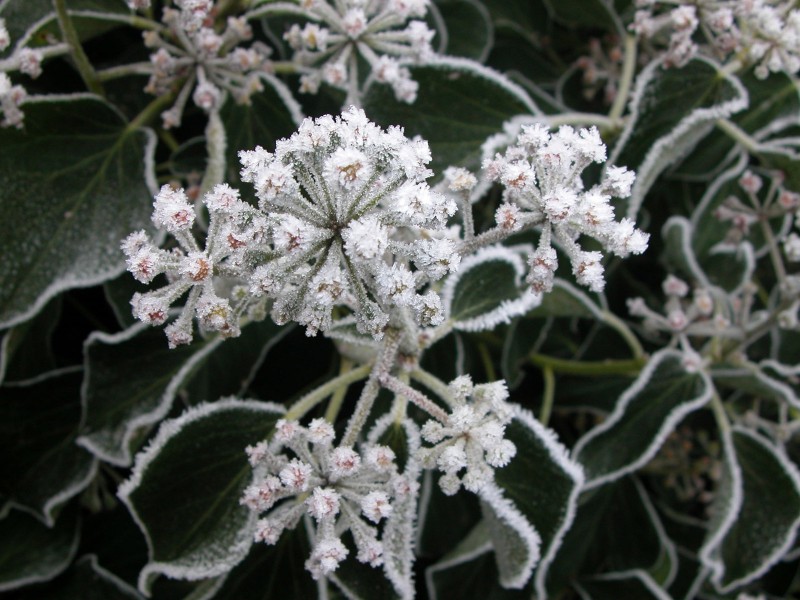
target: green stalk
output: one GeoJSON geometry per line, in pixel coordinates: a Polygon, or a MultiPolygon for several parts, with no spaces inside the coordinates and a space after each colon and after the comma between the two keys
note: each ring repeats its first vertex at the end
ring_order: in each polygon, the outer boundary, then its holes
{"type": "Polygon", "coordinates": [[[372,368],[372,364],[365,364],[358,368],[342,374],[320,386],[315,389],[301,398],[290,407],[285,416],[286,419],[296,420],[301,418],[323,400],[334,393],[341,388],[345,387],[368,376],[372,368]]]}
{"type": "Polygon", "coordinates": [[[580,361],[556,358],[540,354],[532,354],[529,358],[533,364],[543,369],[549,368],[555,373],[559,373],[583,376],[610,375],[637,375],[645,365],[647,361],[643,358],[624,360],[580,361]]]}
{"type": "Polygon", "coordinates": [[[98,95],[105,97],[105,93],[102,85],[99,80],[95,71],[84,51],[67,9],[66,0],[54,0],[54,5],[62,35],[64,39],[69,45],[71,50],[71,54],[80,75],[89,90],[98,95]]]}

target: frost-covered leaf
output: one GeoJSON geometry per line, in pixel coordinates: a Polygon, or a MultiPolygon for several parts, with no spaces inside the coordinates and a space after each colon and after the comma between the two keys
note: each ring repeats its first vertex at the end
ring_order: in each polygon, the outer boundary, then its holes
{"type": "Polygon", "coordinates": [[[637,173],[631,197],[627,202],[627,216],[635,219],[645,195],[664,169],[683,157],[709,132],[717,119],[725,118],[745,108],[748,100],[747,91],[737,79],[721,71],[718,65],[707,59],[697,57],[680,69],[664,69],[659,61],[653,61],[639,74],[631,103],[632,113],[619,141],[610,157],[609,164],[625,166],[637,173]]]}
{"type": "Polygon", "coordinates": [[[55,298],[34,318],[0,333],[0,382],[30,379],[48,371],[56,369],[56,362],[52,348],[52,335],[61,314],[61,298],[55,298]]]}
{"type": "MultiPolygon", "coordinates": [[[[544,583],[548,567],[556,555],[565,534],[571,525],[575,515],[578,497],[584,478],[581,466],[570,459],[566,450],[557,439],[554,432],[546,428],[527,411],[515,406],[514,420],[506,428],[506,437],[516,445],[517,453],[509,465],[496,471],[496,481],[504,496],[509,499],[535,529],[541,539],[541,560],[537,568],[535,581],[537,594],[545,595],[544,583]]],[[[504,574],[512,570],[510,566],[499,564],[500,572],[504,574]]],[[[528,577],[519,577],[523,583],[528,577]]]]}
{"type": "Polygon", "coordinates": [[[37,582],[48,581],[64,570],[70,563],[77,550],[80,536],[80,529],[76,514],[72,511],[64,514],[52,528],[48,528],[31,516],[18,511],[14,511],[0,521],[0,593],[37,582]]]}
{"type": "Polygon", "coordinates": [[[308,535],[304,527],[299,526],[293,530],[284,532],[281,536],[276,545],[254,544],[246,558],[232,569],[218,584],[211,586],[207,593],[194,595],[189,600],[264,600],[301,599],[318,597],[318,586],[303,566],[311,551],[308,535]]]}
{"type": "Polygon", "coordinates": [[[477,0],[437,0],[435,5],[445,22],[446,30],[445,53],[450,56],[459,56],[483,62],[489,54],[493,41],[493,26],[489,13],[482,3],[477,0]]]}
{"type": "MultiPolygon", "coordinates": [[[[376,569],[358,561],[354,558],[354,554],[352,550],[349,555],[329,577],[342,592],[348,600],[370,600],[377,598],[384,600],[399,600],[400,598],[393,586],[380,569],[376,569]]],[[[351,548],[355,545],[351,544],[351,548]]]]}
{"type": "Polygon", "coordinates": [[[581,495],[576,517],[571,528],[566,533],[561,548],[546,575],[546,590],[551,597],[557,597],[561,591],[573,581],[609,571],[647,570],[658,564],[665,553],[674,557],[675,551],[673,544],[667,537],[654,507],[644,488],[630,476],[589,491],[581,495]]]}
{"type": "Polygon", "coordinates": [[[0,476],[0,514],[5,513],[11,506],[25,509],[33,514],[48,526],[52,526],[62,505],[85,488],[95,475],[97,462],[93,455],[74,444],[81,416],[80,391],[82,371],[74,368],[49,373],[32,380],[4,387],[0,404],[0,476]]]}
{"type": "Polygon", "coordinates": [[[666,437],[687,414],[701,407],[710,399],[713,389],[711,382],[703,372],[690,372],[685,369],[682,353],[671,350],[662,350],[655,354],[636,380],[619,399],[614,411],[605,422],[590,431],[579,440],[573,451],[574,458],[583,465],[587,476],[586,488],[591,488],[614,480],[643,466],[657,451],[666,437]]]}
{"type": "Polygon", "coordinates": [[[212,577],[228,572],[246,556],[253,542],[254,513],[239,503],[243,491],[251,479],[252,472],[244,448],[266,438],[284,411],[282,407],[270,403],[230,399],[194,407],[176,419],[164,422],[146,450],[137,455],[132,476],[119,487],[118,496],[128,507],[147,539],[150,561],[139,575],[139,589],[147,594],[156,576],[162,574],[172,578],[193,580],[212,577]]]}
{"type": "Polygon", "coordinates": [[[454,329],[468,331],[479,331],[491,329],[502,323],[509,323],[513,317],[523,315],[539,304],[540,296],[532,294],[522,280],[526,271],[523,260],[518,252],[502,246],[494,246],[482,249],[462,261],[458,271],[447,278],[442,293],[445,315],[454,322],[454,329]]]}
{"type": "Polygon", "coordinates": [[[530,592],[522,590],[510,590],[500,586],[496,563],[492,555],[492,545],[488,538],[488,532],[486,522],[481,520],[452,551],[426,570],[426,586],[430,600],[471,600],[477,598],[488,600],[521,600],[530,598],[530,592]]]}
{"type": "Polygon", "coordinates": [[[725,494],[715,507],[722,515],[716,519],[724,522],[724,526],[713,528],[701,555],[713,572],[712,579],[721,592],[727,593],[752,581],[764,574],[792,547],[800,520],[800,474],[783,452],[758,434],[741,427],[734,427],[730,437],[731,452],[727,453],[727,482],[722,483],[717,495],[725,494]]]}
{"type": "Polygon", "coordinates": [[[85,342],[84,349],[86,376],[82,393],[86,413],[78,442],[103,460],[124,467],[131,463],[131,447],[138,436],[167,415],[177,392],[198,378],[213,377],[205,366],[215,366],[226,369],[213,376],[215,381],[198,381],[196,390],[204,393],[193,402],[213,399],[226,394],[239,394],[274,343],[282,339],[283,332],[276,333],[277,328],[268,321],[244,326],[241,337],[231,340],[214,337],[170,350],[160,329],[138,324],[118,334],[93,333],[85,342]]]}
{"type": "Polygon", "coordinates": [[[697,282],[700,287],[718,286],[731,293],[737,292],[750,280],[755,268],[755,256],[752,245],[746,241],[734,247],[725,246],[708,253],[701,259],[695,253],[693,242],[693,227],[690,221],[683,217],[676,216],[668,219],[661,232],[666,246],[665,257],[671,267],[686,278],[697,282]]]}
{"type": "Polygon", "coordinates": [[[501,129],[504,122],[518,114],[538,114],[538,109],[524,90],[499,73],[467,59],[449,57],[438,59],[424,66],[410,67],[412,77],[420,84],[417,101],[411,105],[396,100],[389,86],[375,85],[370,87],[364,99],[364,107],[368,115],[383,127],[402,122],[407,136],[420,135],[429,142],[433,157],[429,167],[437,174],[450,165],[458,165],[475,171],[480,167],[481,146],[487,138],[501,129]]]}
{"type": "Polygon", "coordinates": [[[582,600],[617,600],[621,598],[643,600],[672,600],[670,595],[645,571],[638,570],[610,573],[595,577],[575,584],[582,600]]]}
{"type": "Polygon", "coordinates": [[[796,409],[800,409],[800,399],[797,394],[800,388],[797,382],[797,377],[800,372],[800,368],[787,366],[772,360],[764,360],[757,365],[751,363],[733,368],[715,368],[711,374],[716,384],[722,387],[743,392],[756,398],[788,403],[796,409]]]}
{"type": "Polygon", "coordinates": [[[0,179],[5,183],[0,190],[0,208],[4,216],[0,224],[0,254],[5,258],[0,265],[0,327],[7,327],[26,320],[38,312],[51,297],[66,289],[93,285],[112,278],[124,269],[124,258],[119,248],[120,240],[132,231],[148,227],[154,186],[153,163],[154,135],[148,130],[131,128],[113,107],[97,97],[81,95],[33,100],[25,104],[25,129],[4,128],[0,130],[0,179]]]}
{"type": "MultiPolygon", "coordinates": [[[[756,78],[752,69],[739,76],[749,96],[749,109],[731,116],[730,120],[745,132],[759,140],[763,132],[773,131],[776,126],[797,121],[800,116],[800,92],[791,76],[785,73],[772,73],[765,79],[756,78]]],[[[679,168],[680,176],[706,180],[716,175],[729,162],[737,142],[719,129],[715,129],[707,137],[685,160],[679,168]]]]}

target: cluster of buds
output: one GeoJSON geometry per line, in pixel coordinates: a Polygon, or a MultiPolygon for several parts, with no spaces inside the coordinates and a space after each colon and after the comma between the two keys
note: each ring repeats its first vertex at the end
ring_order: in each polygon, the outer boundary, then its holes
{"type": "Polygon", "coordinates": [[[435,292],[420,293],[420,288],[456,269],[460,261],[455,242],[447,237],[446,221],[456,210],[455,202],[431,190],[424,180],[431,175],[425,165],[431,160],[427,141],[407,139],[399,126],[383,130],[368,120],[363,111],[352,107],[337,118],[306,119],[291,139],[278,141],[274,155],[260,148],[240,153],[243,180],[254,183],[261,211],[269,217],[274,253],[251,273],[251,293],[275,299],[271,315],[279,324],[293,319],[306,326],[308,335],[330,328],[334,305],[345,305],[353,311],[359,330],[380,339],[392,319],[408,321],[405,315],[409,310],[419,326],[437,325],[444,319],[441,300],[435,292]]]}
{"type": "Polygon", "coordinates": [[[176,2],[180,9],[164,8],[163,21],[167,28],[155,31],[148,31],[143,34],[146,46],[153,49],[149,66],[150,78],[145,90],[155,95],[161,95],[180,87],[174,105],[162,114],[164,128],[179,126],[190,94],[195,105],[207,113],[219,109],[225,100],[224,93],[230,93],[239,103],[247,103],[253,93],[263,90],[262,78],[271,68],[268,58],[272,50],[261,42],[254,43],[248,48],[239,47],[240,43],[252,38],[252,30],[243,18],[228,18],[225,30],[218,34],[213,27],[214,4],[212,0],[185,0],[176,2]]]}
{"type": "Polygon", "coordinates": [[[422,327],[438,325],[444,318],[441,299],[434,290],[421,291],[459,266],[460,258],[455,241],[448,236],[447,220],[456,210],[455,202],[427,187],[429,149],[426,141],[405,139],[401,128],[381,129],[366,119],[362,110],[352,108],[341,116],[306,120],[292,137],[278,142],[275,154],[259,149],[241,152],[243,180],[254,184],[260,205],[256,208],[239,199],[238,191],[220,183],[203,198],[210,217],[204,250],[199,247],[191,232],[196,213],[185,192],[166,186],[155,196],[153,222],[174,236],[181,249],[158,250],[143,231],[132,234],[122,243],[129,269],[139,281],[147,283],[163,272],[171,282],[164,288],[133,297],[134,315],[154,326],[166,322],[169,306],[189,291],[181,317],[166,328],[170,346],[192,341],[192,314],[196,315],[202,328],[231,336],[239,335],[239,319],[247,310],[252,318],[259,318],[268,299],[272,301],[272,317],[279,325],[292,320],[305,325],[309,336],[331,328],[334,306],[348,307],[361,331],[380,339],[386,326],[414,323],[422,327]],[[231,300],[217,295],[227,290],[231,300]]]}
{"type": "MultiPolygon", "coordinates": [[[[46,58],[65,53],[68,49],[67,44],[57,43],[39,48],[17,47],[10,56],[0,61],[0,112],[2,119],[0,126],[22,128],[24,121],[24,114],[20,107],[27,98],[27,93],[23,86],[12,82],[7,73],[15,71],[34,79],[38,78],[42,72],[42,63],[46,58]]],[[[0,53],[10,46],[11,40],[4,19],[0,18],[0,53]]]]}
{"type": "Polygon", "coordinates": [[[494,480],[494,469],[506,466],[516,454],[516,446],[509,440],[505,439],[505,428],[512,418],[512,410],[507,401],[508,391],[504,381],[473,385],[470,376],[459,376],[448,386],[452,402],[452,409],[445,422],[430,419],[421,430],[422,439],[433,446],[419,450],[420,463],[425,468],[438,469],[443,473],[438,483],[445,494],[454,496],[462,486],[467,490],[476,493],[494,480]],[[463,469],[465,474],[458,475],[463,469]]]}
{"type": "Polygon", "coordinates": [[[636,228],[630,219],[614,220],[614,210],[610,202],[612,196],[624,198],[630,194],[635,175],[623,167],[608,167],[601,182],[587,190],[581,179],[581,172],[592,163],[603,163],[606,158],[606,149],[596,128],[577,130],[564,125],[553,135],[545,125],[537,124],[523,126],[515,141],[504,153],[484,160],[483,167],[487,178],[504,186],[503,201],[496,213],[497,231],[511,233],[535,226],[542,227],[538,246],[529,257],[529,272],[526,279],[535,293],[545,293],[552,289],[557,262],[556,250],[551,245],[554,240],[561,246],[571,261],[573,273],[579,283],[594,291],[602,291],[605,283],[601,251],[583,251],[577,241],[581,234],[596,239],[608,251],[621,257],[642,253],[647,247],[649,235],[636,228]]]}
{"type": "Polygon", "coordinates": [[[121,244],[127,259],[128,269],[139,282],[150,283],[159,274],[166,273],[169,283],[165,287],[142,294],[136,293],[131,302],[134,315],[142,321],[154,325],[160,325],[167,321],[170,305],[189,291],[188,296],[180,316],[165,328],[170,348],[192,342],[193,316],[197,318],[203,330],[217,331],[226,337],[238,337],[240,330],[239,321],[247,308],[249,318],[264,318],[264,303],[253,302],[245,286],[227,285],[231,299],[219,296],[214,286],[224,287],[219,276],[230,275],[233,282],[245,259],[245,248],[259,245],[267,228],[265,217],[239,198],[239,193],[225,184],[219,184],[204,196],[204,203],[209,213],[209,229],[204,250],[200,248],[191,232],[196,217],[195,209],[183,189],[176,190],[168,185],[163,186],[155,198],[152,220],[156,226],[169,232],[180,246],[169,251],[157,248],[144,231],[133,232],[121,244]]]}
{"type": "Polygon", "coordinates": [[[665,65],[679,67],[685,65],[694,56],[705,51],[715,56],[724,58],[733,53],[756,65],[755,74],[763,79],[771,72],[784,71],[795,74],[800,68],[800,11],[794,9],[794,3],[768,0],[704,0],[690,5],[656,0],[637,0],[637,11],[631,28],[642,38],[652,41],[666,40],[665,65]],[[707,38],[708,48],[698,45],[695,34],[699,31],[707,38]]]}
{"type": "Polygon", "coordinates": [[[589,54],[581,57],[576,61],[576,66],[583,71],[582,81],[584,86],[583,95],[588,100],[593,100],[601,91],[603,101],[607,104],[611,104],[616,97],[621,74],[621,70],[623,59],[623,53],[618,36],[609,35],[602,41],[598,38],[591,38],[588,43],[589,49],[589,54]]]}
{"type": "Polygon", "coordinates": [[[284,36],[294,51],[294,60],[301,74],[301,92],[316,93],[322,82],[347,92],[346,104],[359,104],[366,77],[359,73],[359,61],[367,62],[374,80],[391,85],[398,100],[413,103],[416,99],[418,86],[403,63],[407,61],[418,63],[432,57],[431,41],[435,33],[421,20],[408,20],[413,17],[424,18],[428,9],[428,0],[335,0],[297,0],[313,22],[301,27],[295,24],[284,36]]]}
{"type": "Polygon", "coordinates": [[[357,550],[357,560],[375,567],[382,565],[384,560],[378,526],[392,514],[394,502],[414,493],[416,484],[399,472],[393,450],[383,445],[369,445],[360,452],[348,447],[333,447],[335,433],[332,426],[323,419],[314,419],[305,427],[294,420],[278,420],[272,440],[246,448],[250,462],[254,469],[253,483],[245,489],[241,502],[258,515],[267,514],[256,523],[255,541],[276,544],[285,529],[293,529],[304,515],[311,516],[316,526],[312,553],[305,566],[316,579],[332,573],[350,552],[340,538],[345,531],[350,531],[357,550]]]}

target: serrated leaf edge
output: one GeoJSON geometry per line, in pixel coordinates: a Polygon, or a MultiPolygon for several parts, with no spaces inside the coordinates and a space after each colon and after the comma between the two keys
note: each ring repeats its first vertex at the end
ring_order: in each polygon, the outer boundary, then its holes
{"type": "MultiPolygon", "coordinates": [[[[701,370],[696,373],[701,377],[705,385],[705,389],[703,393],[675,408],[664,420],[650,444],[638,458],[626,466],[587,481],[584,486],[584,491],[618,479],[636,470],[648,462],[656,453],[675,426],[687,415],[705,405],[711,398],[714,390],[712,382],[706,373],[701,370]]],[[[578,440],[572,452],[573,459],[580,462],[580,451],[593,439],[611,428],[624,416],[625,410],[631,402],[649,383],[653,374],[662,361],[670,358],[680,360],[684,356],[679,352],[668,348],[655,353],[634,382],[621,395],[614,409],[607,419],[578,440]]]]}
{"type": "MultiPolygon", "coordinates": [[[[145,449],[138,453],[131,473],[128,479],[121,483],[117,491],[117,496],[125,505],[145,538],[148,548],[149,561],[139,574],[138,588],[144,595],[149,596],[152,579],[159,574],[178,579],[197,580],[224,574],[231,570],[230,562],[198,573],[191,565],[154,561],[152,540],[147,527],[141,519],[130,497],[142,482],[142,478],[150,464],[156,459],[165,445],[187,425],[219,412],[231,409],[246,409],[262,413],[285,414],[285,407],[275,403],[231,398],[225,398],[212,403],[204,403],[190,408],[177,418],[162,422],[158,432],[145,449]]],[[[246,556],[253,542],[250,530],[257,519],[252,512],[249,517],[248,527],[240,533],[245,533],[238,545],[231,551],[236,564],[246,556]]]]}

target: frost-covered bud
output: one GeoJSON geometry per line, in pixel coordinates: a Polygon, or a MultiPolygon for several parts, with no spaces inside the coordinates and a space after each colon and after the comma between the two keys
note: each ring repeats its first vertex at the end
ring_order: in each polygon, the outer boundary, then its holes
{"type": "Polygon", "coordinates": [[[351,476],[359,470],[361,463],[361,456],[351,448],[343,447],[338,447],[332,451],[330,458],[331,467],[331,473],[333,477],[338,478],[351,476]]]}
{"type": "Polygon", "coordinates": [[[526,277],[526,282],[530,285],[531,289],[534,293],[546,293],[551,291],[553,287],[555,272],[558,264],[556,250],[550,246],[537,248],[528,258],[529,271],[526,277]]]}
{"type": "Polygon", "coordinates": [[[509,232],[514,232],[518,231],[522,228],[521,217],[522,214],[520,208],[512,202],[503,202],[498,208],[495,214],[495,220],[498,226],[502,229],[509,232]]]}
{"type": "Polygon", "coordinates": [[[335,432],[332,425],[323,419],[317,418],[309,422],[308,433],[309,440],[313,443],[321,445],[327,445],[331,444],[335,436],[335,432]]]}
{"type": "Polygon", "coordinates": [[[415,296],[415,282],[413,273],[408,269],[401,265],[395,264],[388,268],[384,268],[380,270],[376,278],[376,282],[379,294],[399,306],[405,306],[411,304],[415,296]]]}
{"type": "Polygon", "coordinates": [[[714,309],[714,301],[709,291],[704,288],[697,288],[693,294],[693,304],[699,313],[704,316],[708,316],[711,315],[714,309]]]}
{"type": "Polygon", "coordinates": [[[466,454],[462,448],[458,446],[449,446],[443,450],[438,459],[437,462],[439,469],[446,473],[455,473],[467,466],[467,459],[466,454]]]}
{"type": "Polygon", "coordinates": [[[269,476],[260,482],[247,487],[241,500],[241,504],[248,506],[252,510],[258,512],[262,512],[267,510],[273,506],[279,497],[279,493],[282,488],[281,482],[277,477],[269,476]]]}
{"type": "Polygon", "coordinates": [[[239,191],[230,187],[228,184],[222,183],[214,186],[212,190],[206,193],[204,198],[204,202],[209,211],[230,214],[237,214],[242,208],[239,191]]]}
{"type": "Polygon", "coordinates": [[[310,478],[312,474],[312,467],[309,465],[297,459],[293,459],[279,472],[279,477],[284,486],[289,490],[295,492],[303,492],[307,490],[310,482],[310,478]]]}
{"type": "Polygon", "coordinates": [[[451,167],[446,168],[443,174],[448,187],[451,191],[460,192],[464,191],[465,192],[471,191],[477,184],[477,180],[475,176],[466,169],[458,167],[451,167]]]}
{"type": "Polygon", "coordinates": [[[328,538],[318,542],[305,566],[310,572],[315,579],[325,576],[337,569],[339,565],[347,556],[349,552],[342,542],[337,538],[328,538]]]}
{"type": "Polygon", "coordinates": [[[417,296],[416,300],[413,307],[417,321],[422,327],[434,327],[440,324],[444,321],[444,310],[441,299],[435,292],[430,291],[422,296],[417,296]]]}
{"type": "Polygon", "coordinates": [[[328,517],[332,517],[339,513],[340,507],[340,496],[336,491],[331,488],[320,488],[318,487],[313,490],[312,495],[305,501],[308,508],[308,513],[318,521],[328,517]]]}
{"type": "Polygon", "coordinates": [[[168,342],[168,348],[173,349],[182,345],[187,345],[191,343],[193,339],[192,324],[190,320],[177,320],[165,327],[165,332],[168,342]]]}
{"type": "Polygon", "coordinates": [[[665,295],[678,297],[681,298],[685,297],[689,291],[689,287],[687,283],[671,274],[670,273],[661,285],[665,295]]]}
{"type": "Polygon", "coordinates": [[[386,250],[388,246],[388,231],[375,217],[368,216],[352,222],[341,234],[345,242],[345,249],[351,254],[361,260],[369,261],[381,256],[386,250]]]}
{"type": "Polygon", "coordinates": [[[365,495],[361,502],[362,513],[372,522],[377,523],[386,518],[392,513],[393,508],[390,503],[388,495],[382,491],[372,491],[365,495]]]}
{"type": "Polygon", "coordinates": [[[263,542],[269,545],[275,545],[278,541],[282,533],[284,528],[274,521],[270,519],[260,519],[256,524],[254,539],[257,542],[263,542]]]}
{"type": "Polygon", "coordinates": [[[161,325],[167,320],[169,305],[165,299],[156,295],[135,293],[130,302],[133,310],[133,315],[141,321],[153,325],[161,325]]]}
{"type": "Polygon", "coordinates": [[[591,291],[600,292],[604,289],[605,281],[603,276],[604,270],[601,263],[602,257],[602,253],[595,251],[589,252],[579,252],[576,257],[572,260],[573,273],[579,283],[588,287],[591,291]]]}
{"type": "Polygon", "coordinates": [[[195,105],[207,112],[209,112],[219,107],[222,93],[218,88],[209,82],[202,82],[196,87],[192,97],[195,105]]]}
{"type": "Polygon", "coordinates": [[[784,242],[783,246],[785,255],[790,262],[796,262],[800,261],[800,236],[793,232],[789,234],[789,235],[784,242]]]}
{"type": "Polygon", "coordinates": [[[683,311],[679,309],[675,309],[667,315],[667,321],[670,327],[674,331],[681,331],[686,328],[689,322],[687,316],[683,311]]]}
{"type": "Polygon", "coordinates": [[[621,198],[626,198],[630,195],[633,184],[635,180],[635,173],[624,167],[611,166],[607,170],[603,183],[603,187],[610,193],[615,196],[621,198]]]}
{"type": "Polygon", "coordinates": [[[9,33],[7,29],[6,24],[4,19],[0,18],[0,51],[6,50],[9,46],[11,41],[9,33]]]}
{"type": "Polygon", "coordinates": [[[42,73],[42,69],[41,65],[43,60],[43,55],[41,51],[29,48],[26,47],[20,50],[17,54],[19,67],[19,71],[34,79],[39,77],[42,73]]]}
{"type": "Polygon", "coordinates": [[[278,441],[285,444],[290,442],[300,435],[302,432],[302,427],[296,420],[279,419],[275,425],[274,437],[278,441]]]}
{"type": "Polygon", "coordinates": [[[753,194],[757,194],[763,185],[763,179],[751,171],[746,170],[739,179],[739,186],[747,192],[753,194]]]}
{"type": "Polygon", "coordinates": [[[152,220],[156,226],[161,227],[172,233],[190,229],[194,223],[195,215],[194,208],[189,202],[183,188],[177,190],[169,185],[164,185],[155,197],[152,220]]]}
{"type": "Polygon", "coordinates": [[[396,456],[393,450],[387,446],[377,445],[368,448],[365,453],[364,460],[367,465],[381,472],[390,472],[396,468],[395,460],[396,456]]]}

